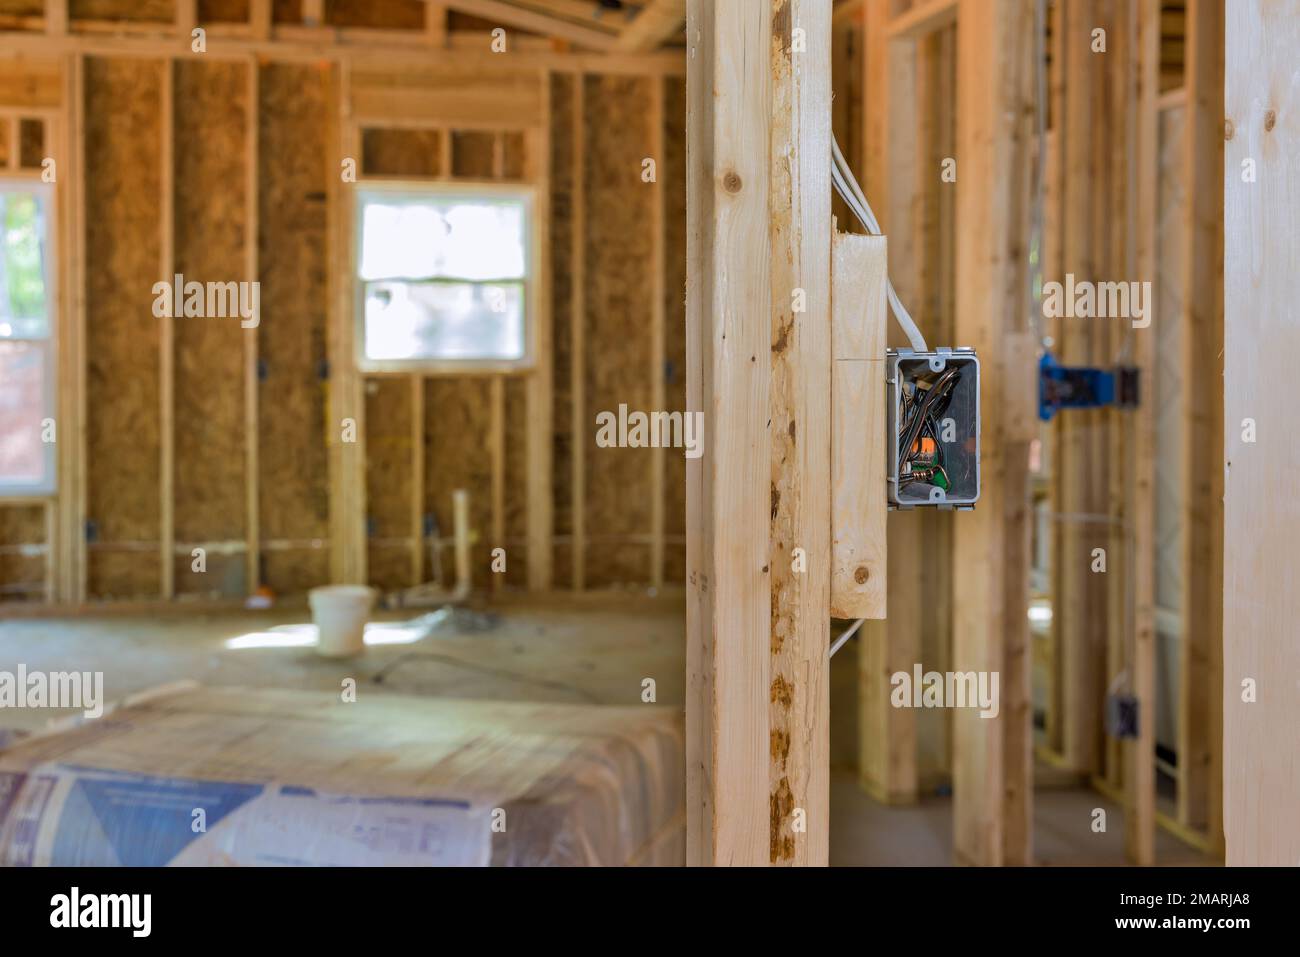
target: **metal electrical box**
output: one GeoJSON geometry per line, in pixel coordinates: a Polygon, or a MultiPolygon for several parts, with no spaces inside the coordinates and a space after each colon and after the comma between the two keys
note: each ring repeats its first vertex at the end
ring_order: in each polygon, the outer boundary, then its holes
{"type": "Polygon", "coordinates": [[[888,349],[886,365],[887,411],[887,483],[890,508],[908,509],[920,506],[970,510],[978,500],[980,491],[980,399],[979,362],[974,350],[967,348],[942,348],[922,354],[909,349],[888,349]]]}

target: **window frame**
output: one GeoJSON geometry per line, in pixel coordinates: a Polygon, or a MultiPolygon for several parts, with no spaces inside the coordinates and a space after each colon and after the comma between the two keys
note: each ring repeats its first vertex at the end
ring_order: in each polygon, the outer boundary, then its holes
{"type": "Polygon", "coordinates": [[[519,373],[532,371],[537,364],[539,309],[537,270],[541,261],[539,224],[537,213],[538,189],[534,184],[464,179],[448,180],[361,180],[356,184],[352,206],[353,240],[350,262],[353,297],[354,362],[358,371],[364,373],[410,373],[449,375],[480,375],[486,373],[519,373]],[[359,274],[363,249],[364,207],[367,202],[377,200],[465,199],[469,201],[487,198],[520,201],[524,211],[524,275],[522,280],[524,312],[524,353],[518,359],[448,359],[444,358],[372,359],[366,355],[365,332],[365,281],[359,274]]]}
{"type": "MultiPolygon", "coordinates": [[[[0,175],[0,193],[23,192],[39,196],[43,204],[45,228],[42,247],[42,256],[47,334],[44,338],[5,336],[0,341],[41,343],[44,347],[43,405],[45,411],[41,419],[51,418],[59,430],[58,397],[58,364],[60,300],[58,287],[56,191],[53,184],[45,182],[37,175],[23,175],[12,171],[0,175]]],[[[57,442],[44,443],[45,479],[38,482],[24,482],[8,481],[0,474],[0,503],[13,500],[48,499],[57,497],[59,489],[57,442]]]]}

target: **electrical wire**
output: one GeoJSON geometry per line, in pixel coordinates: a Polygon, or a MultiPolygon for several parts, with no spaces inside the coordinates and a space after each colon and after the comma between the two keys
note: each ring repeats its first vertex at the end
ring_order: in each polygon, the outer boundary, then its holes
{"type": "MultiPolygon", "coordinates": [[[[834,187],[856,218],[871,234],[879,236],[883,234],[878,222],[850,167],[844,157],[836,140],[832,137],[833,160],[831,174],[834,187]]],[[[894,289],[892,282],[887,279],[887,296],[891,310],[914,350],[921,353],[929,351],[924,337],[894,289]]]]}
{"type": "Polygon", "coordinates": [[[857,619],[844,633],[839,636],[831,646],[829,650],[828,658],[833,656],[859,629],[866,619],[857,619]]]}
{"type": "MultiPolygon", "coordinates": [[[[850,167],[844,157],[836,140],[832,137],[833,160],[831,172],[833,185],[852,213],[869,233],[878,236],[883,234],[874,214],[850,167]]],[[[925,353],[929,351],[924,337],[894,289],[892,282],[886,276],[888,301],[892,313],[907,337],[914,352],[925,353]]],[[[828,657],[833,656],[860,628],[866,619],[858,619],[830,647],[828,657]]]]}

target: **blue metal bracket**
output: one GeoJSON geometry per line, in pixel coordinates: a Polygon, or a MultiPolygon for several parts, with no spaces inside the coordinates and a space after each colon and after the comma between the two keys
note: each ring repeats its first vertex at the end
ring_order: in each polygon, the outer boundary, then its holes
{"type": "Polygon", "coordinates": [[[1139,369],[1123,366],[1112,368],[1062,366],[1046,352],[1039,362],[1039,416],[1042,421],[1050,421],[1058,410],[1069,408],[1096,408],[1108,406],[1123,408],[1137,407],[1139,400],[1139,369]]]}

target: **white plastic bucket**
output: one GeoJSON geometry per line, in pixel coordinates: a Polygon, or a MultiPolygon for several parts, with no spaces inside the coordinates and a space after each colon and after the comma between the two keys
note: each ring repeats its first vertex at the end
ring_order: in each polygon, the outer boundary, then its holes
{"type": "Polygon", "coordinates": [[[375,589],[359,585],[336,585],[315,588],[309,591],[309,603],[318,632],[317,652],[325,657],[347,657],[364,652],[364,627],[376,596],[375,589]]]}

